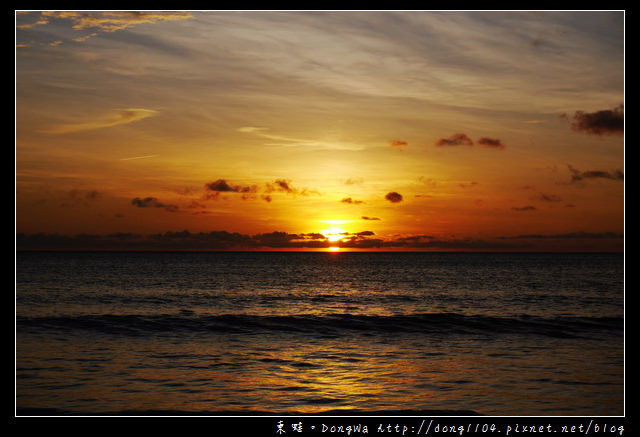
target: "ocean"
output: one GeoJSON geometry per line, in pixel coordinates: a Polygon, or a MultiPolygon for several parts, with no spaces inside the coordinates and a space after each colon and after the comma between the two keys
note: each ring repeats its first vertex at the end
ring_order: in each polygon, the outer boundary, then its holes
{"type": "Polygon", "coordinates": [[[603,254],[214,252],[17,252],[16,261],[15,319],[16,325],[16,415],[161,415],[382,414],[396,411],[411,414],[530,416],[615,416],[624,414],[624,254],[603,254]]]}

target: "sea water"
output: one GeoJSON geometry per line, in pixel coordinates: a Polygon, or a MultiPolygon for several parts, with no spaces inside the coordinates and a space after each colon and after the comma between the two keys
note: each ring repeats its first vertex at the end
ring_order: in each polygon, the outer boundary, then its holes
{"type": "Polygon", "coordinates": [[[16,414],[79,415],[128,414],[182,415],[382,413],[386,412],[503,415],[624,415],[624,254],[300,253],[288,252],[19,252],[16,256],[16,414]]]}

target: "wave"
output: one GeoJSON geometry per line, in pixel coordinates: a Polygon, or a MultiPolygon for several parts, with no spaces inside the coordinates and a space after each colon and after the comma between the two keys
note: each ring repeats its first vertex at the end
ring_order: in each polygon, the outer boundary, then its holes
{"type": "Polygon", "coordinates": [[[70,316],[16,317],[17,331],[35,329],[39,330],[96,331],[111,334],[141,336],[157,333],[215,333],[262,334],[271,332],[328,336],[338,336],[352,334],[429,334],[452,335],[495,335],[508,334],[539,335],[562,338],[582,338],[596,333],[605,334],[619,334],[624,328],[624,319],[617,317],[558,317],[548,318],[524,315],[517,317],[503,317],[480,315],[466,315],[454,313],[434,313],[403,315],[361,315],[341,314],[321,316],[317,315],[266,316],[260,315],[198,315],[185,312],[174,314],[137,315],[121,315],[111,314],[70,316]]]}

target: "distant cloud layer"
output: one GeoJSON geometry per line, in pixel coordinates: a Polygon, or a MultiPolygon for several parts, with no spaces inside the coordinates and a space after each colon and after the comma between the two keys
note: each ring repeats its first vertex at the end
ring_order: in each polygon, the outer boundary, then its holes
{"type": "Polygon", "coordinates": [[[533,248],[531,240],[602,240],[619,241],[624,238],[624,234],[616,232],[606,232],[594,233],[579,231],[560,234],[525,234],[513,236],[500,236],[493,239],[458,238],[442,239],[433,235],[418,235],[388,239],[378,238],[372,230],[353,233],[344,232],[342,241],[332,242],[321,233],[302,233],[298,234],[279,231],[251,235],[228,231],[194,232],[185,230],[145,235],[130,233],[117,233],[105,235],[80,234],[73,236],[40,233],[36,234],[16,233],[16,246],[18,250],[34,250],[49,249],[66,250],[109,249],[164,250],[252,250],[275,249],[325,249],[332,246],[357,249],[377,249],[388,248],[411,249],[472,250],[517,250],[533,248]]]}

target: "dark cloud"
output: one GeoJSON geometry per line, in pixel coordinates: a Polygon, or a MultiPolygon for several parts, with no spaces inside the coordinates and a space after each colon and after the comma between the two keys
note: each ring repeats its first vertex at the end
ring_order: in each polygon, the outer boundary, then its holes
{"type": "Polygon", "coordinates": [[[598,170],[582,171],[576,169],[569,165],[568,167],[571,174],[571,179],[570,183],[578,182],[587,179],[605,179],[617,181],[624,181],[624,175],[622,171],[616,170],[611,172],[598,170]]]}
{"type": "Polygon", "coordinates": [[[595,135],[616,134],[624,134],[624,106],[621,105],[611,110],[603,110],[590,113],[582,111],[576,111],[571,121],[571,128],[576,131],[595,135]]]}
{"type": "Polygon", "coordinates": [[[135,197],[137,198],[132,199],[131,204],[137,207],[144,208],[154,207],[157,208],[163,208],[170,212],[174,212],[179,209],[177,205],[170,204],[166,204],[159,202],[157,198],[153,197],[149,197],[143,198],[135,197]]]}
{"type": "Polygon", "coordinates": [[[306,188],[300,189],[293,187],[290,180],[281,179],[277,179],[272,183],[267,183],[265,191],[267,193],[278,192],[282,192],[288,194],[302,195],[305,196],[312,194],[320,194],[314,190],[310,190],[306,188]]]}
{"type": "Polygon", "coordinates": [[[354,235],[360,237],[371,236],[375,235],[375,233],[371,231],[363,231],[350,235],[354,235]]]}
{"type": "Polygon", "coordinates": [[[515,211],[533,211],[537,209],[536,207],[529,205],[530,206],[518,207],[513,207],[512,209],[515,211]]]}
{"type": "Polygon", "coordinates": [[[393,203],[398,203],[402,201],[403,200],[403,196],[400,194],[396,192],[390,192],[385,195],[385,199],[393,203]]]}
{"type": "Polygon", "coordinates": [[[304,234],[299,234],[299,236],[305,239],[318,240],[326,240],[327,238],[326,236],[320,233],[302,233],[304,234]]]}
{"type": "Polygon", "coordinates": [[[248,193],[253,193],[257,191],[256,186],[251,186],[231,185],[224,179],[219,179],[215,181],[205,184],[206,189],[210,191],[217,192],[225,192],[248,193]]]}
{"type": "Polygon", "coordinates": [[[473,187],[479,184],[478,182],[474,181],[473,181],[469,183],[460,183],[459,186],[464,189],[473,187]]]}
{"type": "Polygon", "coordinates": [[[363,179],[361,178],[349,178],[344,181],[344,183],[347,185],[360,185],[363,183],[363,179]]]}
{"type": "Polygon", "coordinates": [[[144,236],[137,234],[120,233],[102,236],[83,234],[72,236],[65,236],[54,234],[38,234],[28,235],[20,233],[16,235],[16,246],[18,250],[250,250],[273,249],[316,249],[334,246],[363,249],[389,248],[461,250],[501,250],[529,248],[530,243],[465,239],[441,240],[433,236],[423,235],[387,240],[376,238],[374,232],[368,231],[353,233],[345,233],[343,240],[339,242],[329,242],[325,236],[319,233],[297,234],[277,231],[252,235],[219,231],[193,233],[184,229],[184,231],[172,231],[144,236]]]}
{"type": "Polygon", "coordinates": [[[374,217],[362,216],[361,219],[364,220],[376,221],[380,221],[381,219],[377,217],[374,217]]]}
{"type": "MultiPolygon", "coordinates": [[[[240,185],[232,184],[224,179],[220,179],[205,184],[206,191],[203,199],[218,199],[222,193],[239,193],[242,200],[254,200],[258,198],[257,193],[261,191],[256,185],[240,185]]],[[[271,193],[277,192],[289,194],[303,195],[318,194],[315,190],[302,189],[294,188],[289,180],[283,179],[278,179],[271,183],[267,183],[259,198],[270,203],[273,199],[271,193]]]]}
{"type": "Polygon", "coordinates": [[[349,197],[347,198],[343,198],[341,201],[341,203],[354,204],[360,204],[364,203],[363,201],[359,200],[351,199],[353,198],[349,197]]]}
{"type": "Polygon", "coordinates": [[[538,198],[539,200],[547,202],[560,202],[563,200],[559,196],[551,194],[546,194],[542,193],[538,198]]]}
{"type": "Polygon", "coordinates": [[[434,236],[426,235],[417,235],[419,236],[404,237],[391,241],[385,242],[385,246],[392,247],[400,247],[420,249],[464,250],[515,250],[530,248],[530,243],[506,243],[503,241],[491,241],[469,238],[443,240],[434,236]]]}
{"type": "Polygon", "coordinates": [[[282,179],[278,179],[272,183],[267,185],[267,192],[272,192],[274,191],[290,193],[294,193],[297,191],[290,185],[290,181],[282,179]]]}
{"type": "Polygon", "coordinates": [[[505,148],[505,146],[499,139],[495,139],[486,137],[481,137],[477,142],[478,145],[482,147],[496,149],[500,149],[500,150],[505,148]]]}
{"type": "MultiPolygon", "coordinates": [[[[465,134],[461,133],[457,133],[448,138],[442,138],[436,141],[435,145],[439,147],[459,146],[462,145],[470,146],[474,146],[473,140],[465,134]]],[[[506,147],[501,141],[502,140],[486,137],[481,137],[475,144],[481,147],[495,149],[500,150],[506,147]]]]}
{"type": "Polygon", "coordinates": [[[497,237],[500,239],[620,239],[624,238],[624,234],[615,232],[591,233],[580,231],[574,232],[559,234],[529,234],[507,237],[497,237]]]}
{"type": "MultiPolygon", "coordinates": [[[[85,206],[89,206],[90,202],[100,199],[102,196],[102,194],[96,190],[83,191],[74,189],[68,192],[69,198],[73,204],[85,206]]],[[[62,206],[66,206],[69,203],[65,202],[62,206]]]]}
{"type": "Polygon", "coordinates": [[[465,145],[472,146],[473,142],[468,136],[462,133],[457,133],[448,138],[442,138],[436,141],[435,145],[440,147],[445,146],[454,146],[465,145]]]}
{"type": "Polygon", "coordinates": [[[285,247],[295,247],[291,245],[293,240],[298,240],[300,237],[296,234],[291,234],[284,232],[273,231],[275,232],[260,234],[253,236],[253,240],[260,246],[271,247],[273,248],[278,247],[278,248],[285,247]]]}

